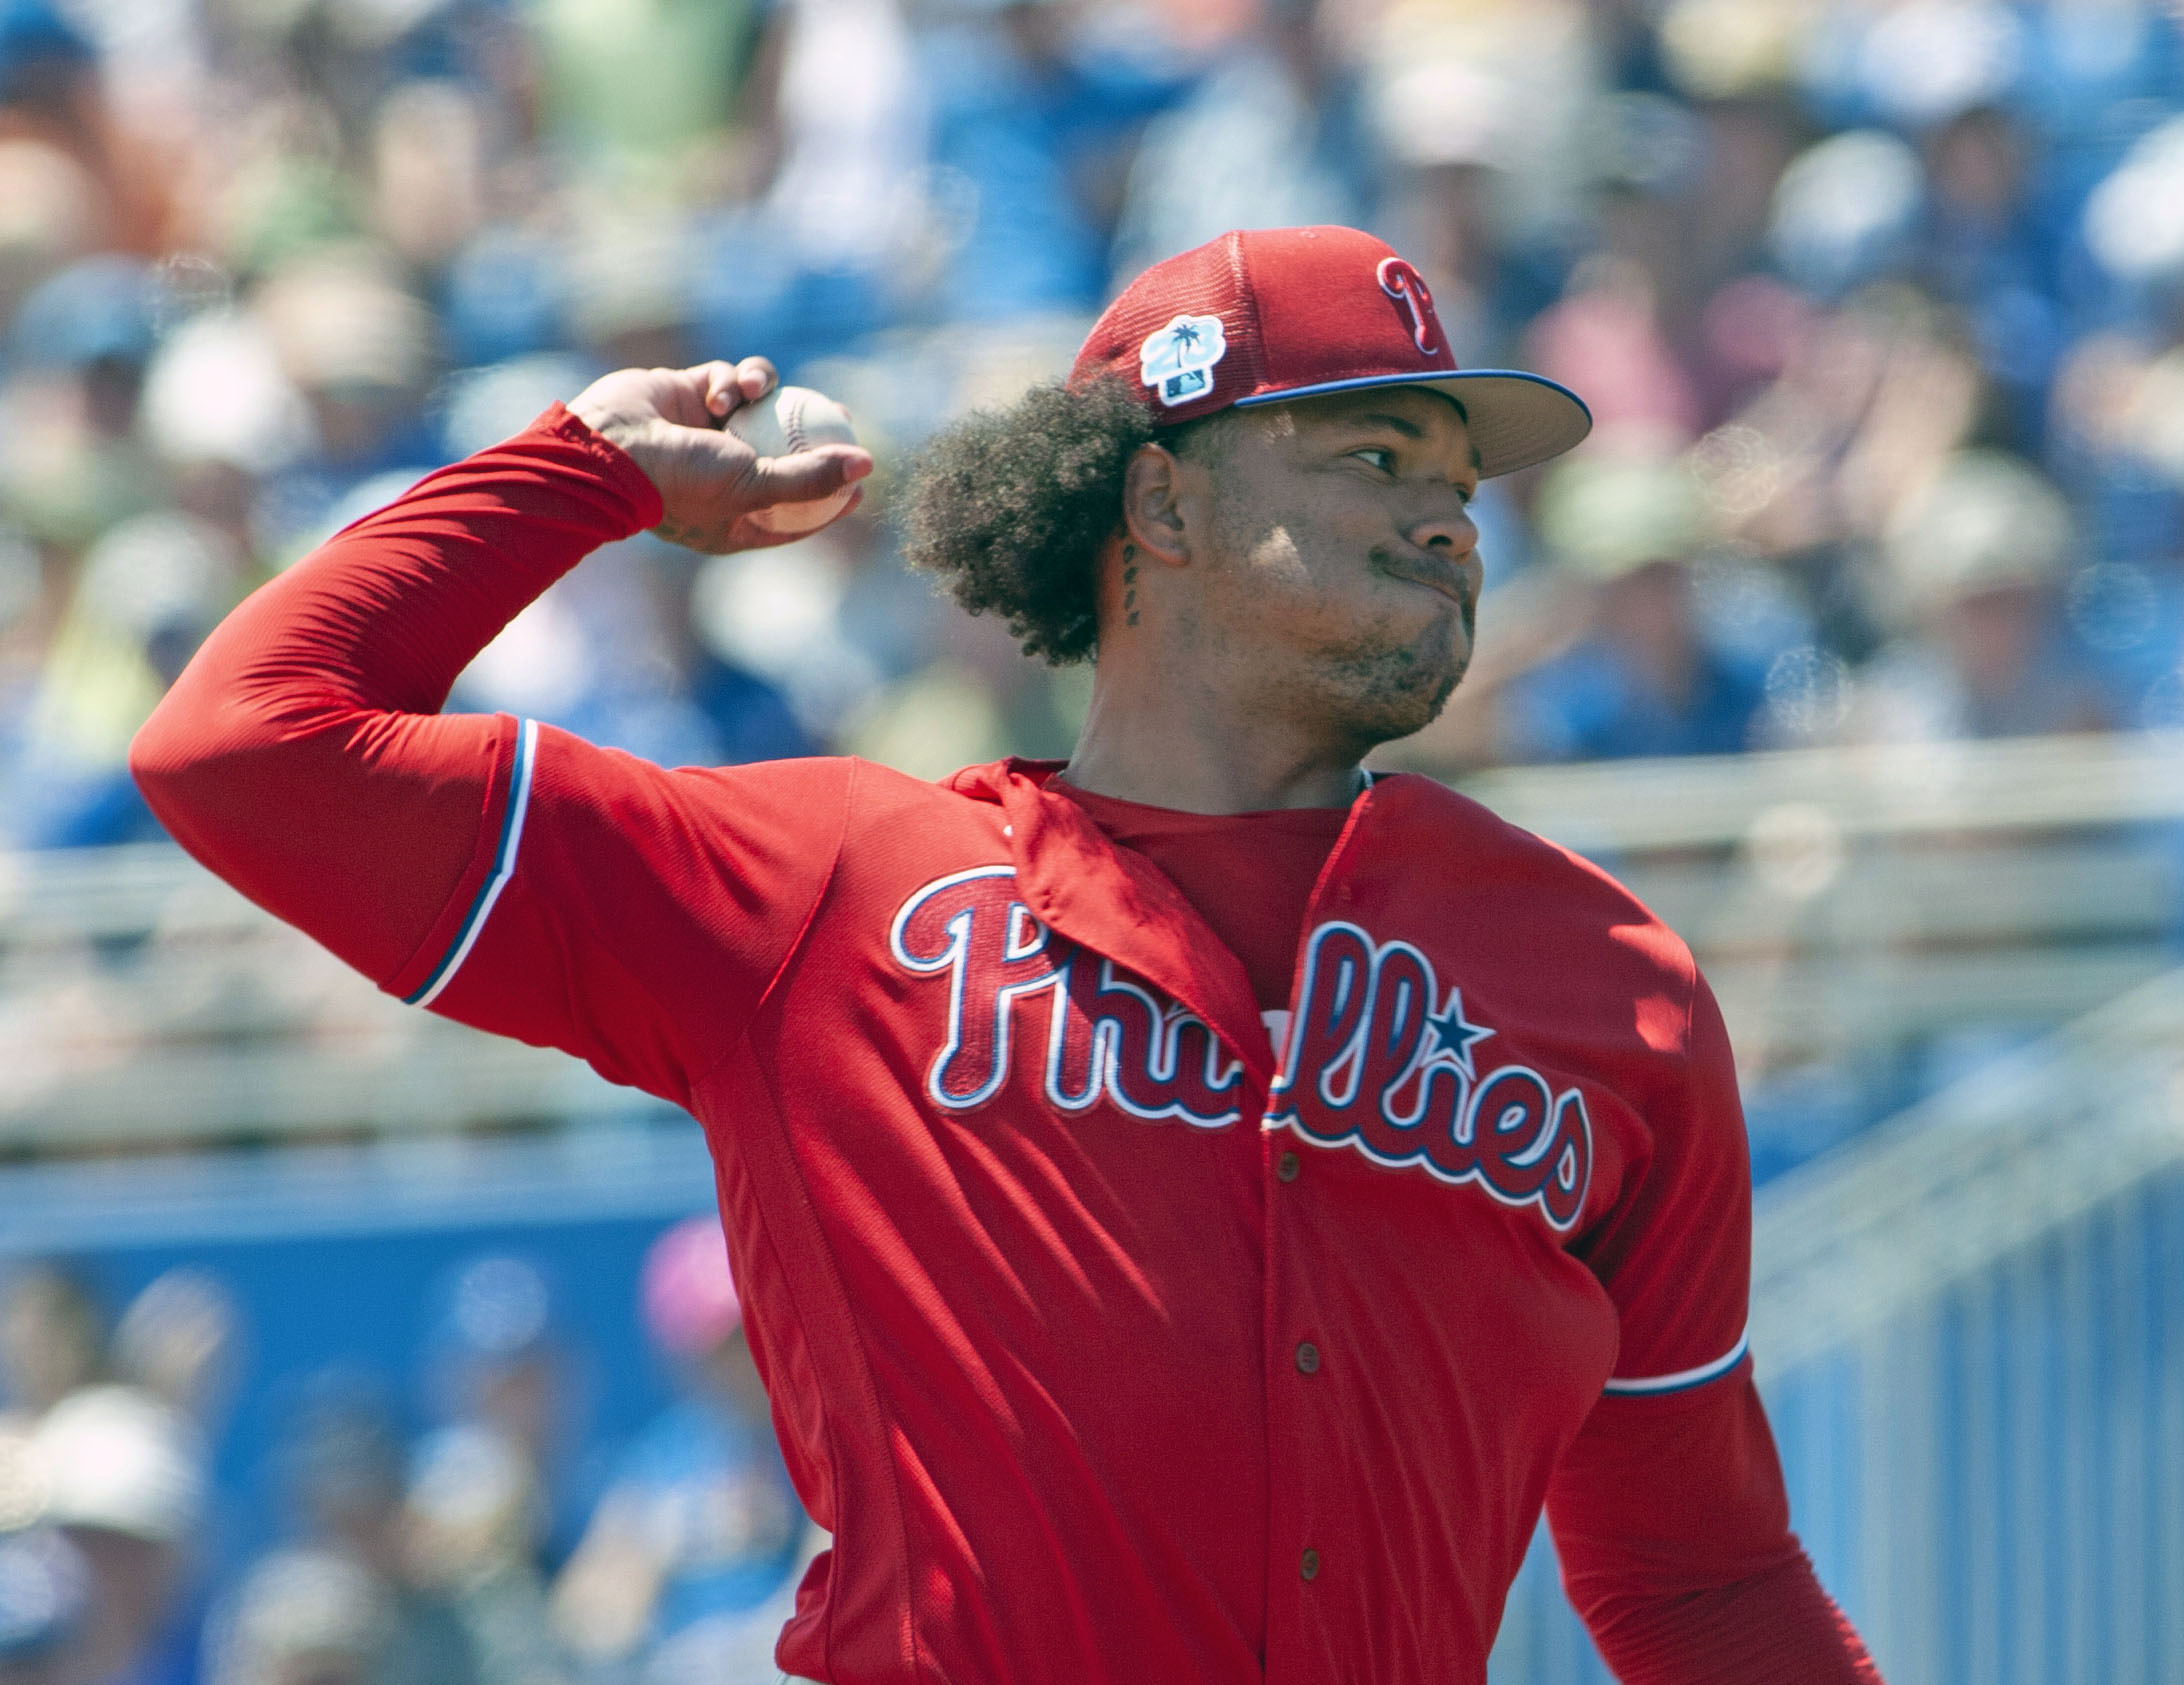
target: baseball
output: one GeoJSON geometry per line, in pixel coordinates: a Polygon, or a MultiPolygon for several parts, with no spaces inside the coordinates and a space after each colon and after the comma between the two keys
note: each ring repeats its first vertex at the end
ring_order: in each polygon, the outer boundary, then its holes
{"type": "MultiPolygon", "coordinates": [[[[797,386],[783,386],[763,398],[736,409],[726,420],[727,429],[748,443],[764,458],[796,453],[829,443],[856,443],[855,434],[847,410],[820,392],[797,386]]],[[[752,524],[776,533],[805,533],[827,525],[848,506],[856,488],[848,486],[826,499],[778,504],[749,515],[752,524]]]]}

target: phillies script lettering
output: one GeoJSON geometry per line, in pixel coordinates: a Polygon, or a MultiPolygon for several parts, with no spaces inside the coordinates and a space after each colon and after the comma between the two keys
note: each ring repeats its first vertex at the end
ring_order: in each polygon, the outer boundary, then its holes
{"type": "Polygon", "coordinates": [[[1146,1120],[1177,1118],[1199,1127],[1220,1128],[1238,1121],[1243,1069],[1195,1014],[1151,991],[1105,960],[1054,938],[1016,896],[1013,867],[991,865],[951,875],[919,889],[896,914],[890,934],[895,960],[914,972],[946,974],[950,989],[947,1041],[927,1072],[926,1092],[941,1107],[959,1111],[985,1103],[1005,1084],[1018,1036],[1044,1048],[1044,1090],[1050,1103],[1066,1113],[1085,1110],[1104,1096],[1120,1110],[1146,1120]]]}
{"type": "MultiPolygon", "coordinates": [[[[1379,942],[1354,924],[1336,920],[1312,931],[1264,1126],[1289,1129],[1319,1146],[1351,1147],[1383,1166],[1421,1169],[1446,1183],[1476,1183],[1505,1205],[1536,1205],[1554,1229],[1567,1231],[1583,1207],[1592,1165],[1592,1130],[1581,1094],[1514,1063],[1481,1071],[1474,1050],[1495,1032],[1465,1019],[1460,989],[1440,990],[1431,961],[1409,942],[1379,942]]],[[[907,971],[944,978],[949,990],[946,1040],[928,1067],[924,1088],[936,1105],[953,1112],[977,1108],[1001,1092],[1017,1059],[1034,1058],[1047,1102],[1063,1113],[1080,1113],[1103,1099],[1128,1115],[1217,1130],[1240,1119],[1244,1069],[1197,1016],[1096,955],[1054,936],[1017,897],[1013,867],[985,866],[949,875],[916,890],[891,922],[890,952],[907,971]]]]}
{"type": "Polygon", "coordinates": [[[1516,1207],[1535,1203],[1555,1230],[1568,1231],[1585,1203],[1593,1158],[1591,1125],[1580,1090],[1555,1088],[1531,1067],[1508,1063],[1481,1073],[1474,1050],[1495,1032],[1465,1019],[1460,989],[1441,994],[1432,963],[1418,948],[1399,940],[1380,942],[1354,924],[1335,920],[1315,928],[1308,939],[1286,1048],[1270,1095],[1269,1126],[1286,1126],[1321,1146],[1349,1145],[1383,1166],[1420,1168],[1455,1185],[1476,1182],[1497,1200],[1516,1207]]]}

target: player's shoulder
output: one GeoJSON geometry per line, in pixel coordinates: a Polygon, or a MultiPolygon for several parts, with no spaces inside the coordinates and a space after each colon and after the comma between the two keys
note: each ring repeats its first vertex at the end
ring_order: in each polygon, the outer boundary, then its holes
{"type": "Polygon", "coordinates": [[[759,819],[815,838],[823,831],[839,840],[842,858],[884,866],[887,862],[950,858],[964,850],[1006,849],[1006,820],[1001,807],[1001,790],[1013,772],[1010,763],[970,768],[936,781],[853,755],[750,763],[696,773],[698,801],[718,823],[740,831],[759,819]]]}
{"type": "Polygon", "coordinates": [[[1498,814],[1478,800],[1429,777],[1402,773],[1384,781],[1396,822],[1407,833],[1402,844],[1420,861],[1461,883],[1467,899],[1485,898],[1542,934],[1584,947],[1593,945],[1660,973],[1687,989],[1698,973],[1688,946],[1639,897],[1599,864],[1498,814]]]}
{"type": "Polygon", "coordinates": [[[859,811],[891,815],[915,808],[929,811],[968,810],[992,803],[978,787],[978,776],[993,769],[970,768],[937,782],[857,756],[833,755],[757,761],[717,767],[678,768],[675,776],[691,780],[698,788],[730,798],[760,792],[786,797],[855,803],[859,811]]]}
{"type": "Polygon", "coordinates": [[[1537,882],[1546,888],[1618,904],[1648,918],[1652,916],[1629,890],[1596,863],[1504,817],[1476,799],[1436,779],[1416,774],[1397,774],[1382,778],[1377,786],[1401,825],[1417,828],[1421,841],[1436,835],[1461,854],[1466,869],[1537,882]]]}

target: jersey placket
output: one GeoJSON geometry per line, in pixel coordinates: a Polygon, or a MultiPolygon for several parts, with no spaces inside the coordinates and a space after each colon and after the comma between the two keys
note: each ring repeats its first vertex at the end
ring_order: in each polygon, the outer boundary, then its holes
{"type": "MultiPolygon", "coordinates": [[[[1276,1103],[1271,1094],[1261,1112],[1260,1135],[1265,1222],[1263,1349],[1267,1406],[1266,1440],[1270,1483],[1267,1552],[1267,1685],[1302,1685],[1313,1676],[1313,1659],[1328,1651],[1326,1610],[1336,1577],[1359,1569],[1330,1547],[1335,1518],[1323,1512],[1312,1475],[1313,1450],[1337,1444],[1343,1426],[1328,1417],[1325,1365],[1343,1360],[1340,1330],[1309,1326],[1293,1271],[1299,1267],[1295,1233],[1315,1196],[1313,1166],[1288,1129],[1269,1121],[1276,1103]]],[[[1345,873],[1374,800],[1371,785],[1357,800],[1318,877],[1300,933],[1298,960],[1292,967],[1284,1047],[1276,1049],[1278,1090],[1300,1036],[1303,934],[1319,924],[1325,907],[1346,905],[1352,896],[1345,873]]]]}

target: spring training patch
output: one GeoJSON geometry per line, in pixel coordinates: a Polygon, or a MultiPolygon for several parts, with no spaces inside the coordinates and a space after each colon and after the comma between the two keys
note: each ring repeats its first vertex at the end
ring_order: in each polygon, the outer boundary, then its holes
{"type": "Polygon", "coordinates": [[[1219,316],[1180,314],[1150,336],[1140,345],[1141,382],[1154,389],[1164,405],[1175,406],[1203,396],[1213,387],[1212,369],[1222,360],[1228,348],[1223,324],[1219,316]]]}

